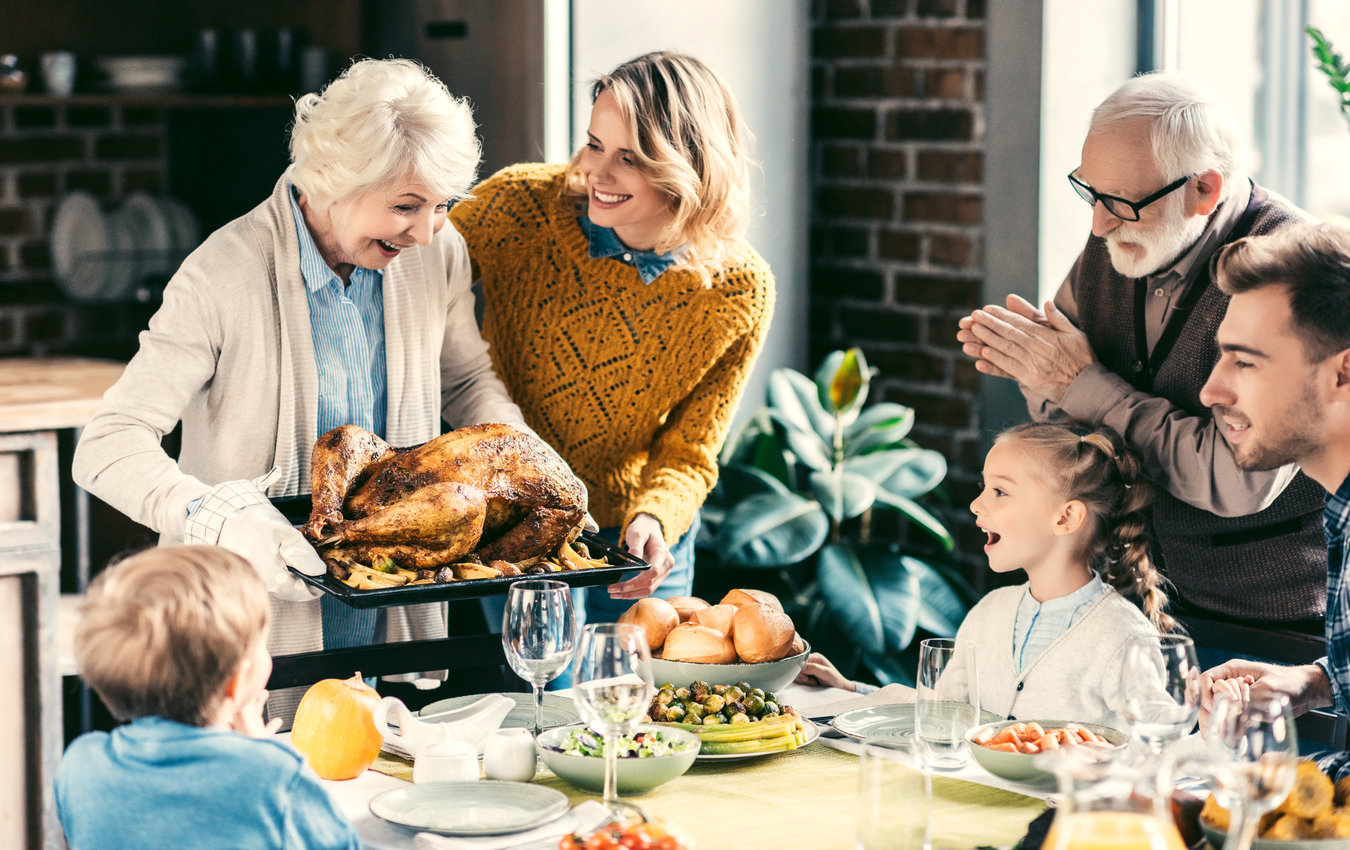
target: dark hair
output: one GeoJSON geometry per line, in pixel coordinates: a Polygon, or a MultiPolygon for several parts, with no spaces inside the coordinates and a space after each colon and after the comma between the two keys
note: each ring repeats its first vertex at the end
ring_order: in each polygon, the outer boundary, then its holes
{"type": "Polygon", "coordinates": [[[1151,488],[1142,475],[1142,463],[1138,454],[1127,446],[1115,429],[1078,421],[1059,423],[1025,423],[1002,432],[996,442],[1016,440],[1041,454],[1045,462],[1038,467],[1056,478],[1066,499],[1082,501],[1095,528],[1088,551],[1089,566],[1120,593],[1137,598],[1145,613],[1159,631],[1172,631],[1176,622],[1166,613],[1167,597],[1163,588],[1166,582],[1150,561],[1148,531],[1145,511],[1151,500],[1151,488]]]}
{"type": "Polygon", "coordinates": [[[1224,293],[1233,295],[1279,284],[1288,288],[1293,322],[1303,340],[1310,361],[1318,362],[1350,347],[1350,226],[1328,223],[1299,223],[1281,229],[1271,234],[1244,238],[1225,248],[1215,260],[1215,281],[1224,293]]]}

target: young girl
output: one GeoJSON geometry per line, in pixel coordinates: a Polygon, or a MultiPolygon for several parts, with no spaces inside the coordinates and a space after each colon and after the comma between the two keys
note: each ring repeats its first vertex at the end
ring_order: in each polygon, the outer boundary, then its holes
{"type": "Polygon", "coordinates": [[[559,452],[588,487],[590,511],[607,539],[620,541],[653,566],[633,578],[589,595],[589,620],[614,621],[637,597],[689,595],[698,510],[717,477],[717,456],[770,322],[774,281],[766,262],[743,239],[749,216],[748,135],[731,92],[709,68],[690,56],[658,51],[631,59],[594,83],[586,142],[567,165],[516,165],[488,178],[452,209],[451,220],[464,237],[485,294],[484,331],[495,367],[531,427],[559,452]]]}
{"type": "MultiPolygon", "coordinates": [[[[983,490],[970,507],[987,539],[984,549],[994,572],[1025,571],[1028,583],[992,590],[969,613],[957,633],[957,641],[973,646],[982,708],[1012,718],[1079,721],[1124,728],[1119,714],[1123,653],[1128,638],[1172,630],[1160,576],[1148,559],[1144,510],[1148,503],[1148,486],[1140,476],[1140,460],[1112,429],[1076,423],[1020,425],[1001,434],[985,459],[983,490]]],[[[852,687],[823,657],[812,656],[799,682],[852,687]]]]}

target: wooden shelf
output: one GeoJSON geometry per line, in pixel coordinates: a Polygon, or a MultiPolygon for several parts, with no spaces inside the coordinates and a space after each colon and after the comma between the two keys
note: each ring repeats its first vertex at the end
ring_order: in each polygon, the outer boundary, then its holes
{"type": "Polygon", "coordinates": [[[203,93],[172,90],[145,90],[101,93],[77,93],[67,96],[33,93],[0,94],[0,105],[67,106],[93,106],[124,105],[172,108],[250,108],[291,107],[294,102],[290,94],[203,93]]]}

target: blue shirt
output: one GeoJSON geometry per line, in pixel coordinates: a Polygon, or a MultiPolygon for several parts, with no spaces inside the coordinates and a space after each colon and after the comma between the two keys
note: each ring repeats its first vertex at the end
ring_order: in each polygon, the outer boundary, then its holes
{"type": "Polygon", "coordinates": [[[594,224],[584,215],[579,219],[582,230],[586,234],[589,246],[588,253],[591,258],[613,258],[632,266],[637,270],[644,284],[650,284],[665,271],[679,260],[682,248],[676,248],[664,254],[631,249],[622,242],[613,229],[594,224]]]}
{"type": "Polygon", "coordinates": [[[300,265],[306,288],[319,390],[317,433],[322,434],[338,426],[352,423],[384,438],[387,412],[387,384],[382,286],[383,272],[357,267],[350,274],[350,285],[345,286],[339,276],[326,265],[305,223],[293,188],[290,199],[299,241],[300,265]]]}
{"type": "Polygon", "coordinates": [[[1019,603],[1014,622],[1013,645],[1013,657],[1019,673],[1027,669],[1051,643],[1067,631],[1079,617],[1097,600],[1108,591],[1100,577],[1094,574],[1087,584],[1070,594],[1041,603],[1032,596],[1028,585],[1019,603]]]}
{"type": "Polygon", "coordinates": [[[360,848],[359,839],[300,755],[279,741],[252,738],[229,730],[200,728],[150,716],[111,731],[82,734],[66,751],[55,774],[57,812],[71,850],[147,850],[151,848],[192,848],[196,850],[250,850],[262,848],[360,848]]]}
{"type": "Polygon", "coordinates": [[[1331,685],[1334,709],[1341,714],[1350,713],[1350,586],[1346,586],[1345,579],[1350,549],[1346,544],[1346,530],[1350,523],[1350,477],[1346,478],[1334,494],[1326,495],[1324,511],[1324,532],[1327,544],[1327,606],[1325,618],[1325,633],[1328,655],[1317,662],[1325,670],[1331,685]]]}

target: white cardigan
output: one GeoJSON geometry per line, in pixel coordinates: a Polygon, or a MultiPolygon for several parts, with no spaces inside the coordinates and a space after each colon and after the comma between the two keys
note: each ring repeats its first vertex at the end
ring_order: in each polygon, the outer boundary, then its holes
{"type": "MultiPolygon", "coordinates": [[[[163,303],[141,335],[139,349],[84,430],[72,463],[75,482],[133,519],[160,532],[162,544],[181,542],[188,503],[222,481],[257,477],[276,465],[283,473],[267,494],[278,498],[310,492],[310,456],[316,439],[318,386],[307,299],[300,269],[298,239],[289,204],[289,174],[281,176],[269,200],[210,235],[185,261],[166,287],[163,303]],[[182,420],[182,449],[177,464],[161,449],[161,439],[182,420]]],[[[442,418],[453,427],[490,421],[524,426],[522,415],[495,374],[475,319],[469,258],[463,238],[447,223],[428,246],[406,249],[385,269],[383,281],[388,397],[386,439],[394,446],[418,445],[440,434],[442,418]]],[[[277,654],[322,649],[319,602],[284,603],[273,600],[271,650],[277,654]]],[[[387,610],[384,640],[445,637],[444,604],[387,610]]]]}
{"type": "Polygon", "coordinates": [[[1153,625],[1134,605],[1110,588],[1019,675],[1013,655],[1014,618],[1026,584],[992,590],[968,613],[956,636],[958,643],[973,643],[982,708],[1012,719],[1076,721],[1103,725],[1124,731],[1126,727],[1119,710],[1122,703],[1122,671],[1125,642],[1135,634],[1158,634],[1153,625]]]}

